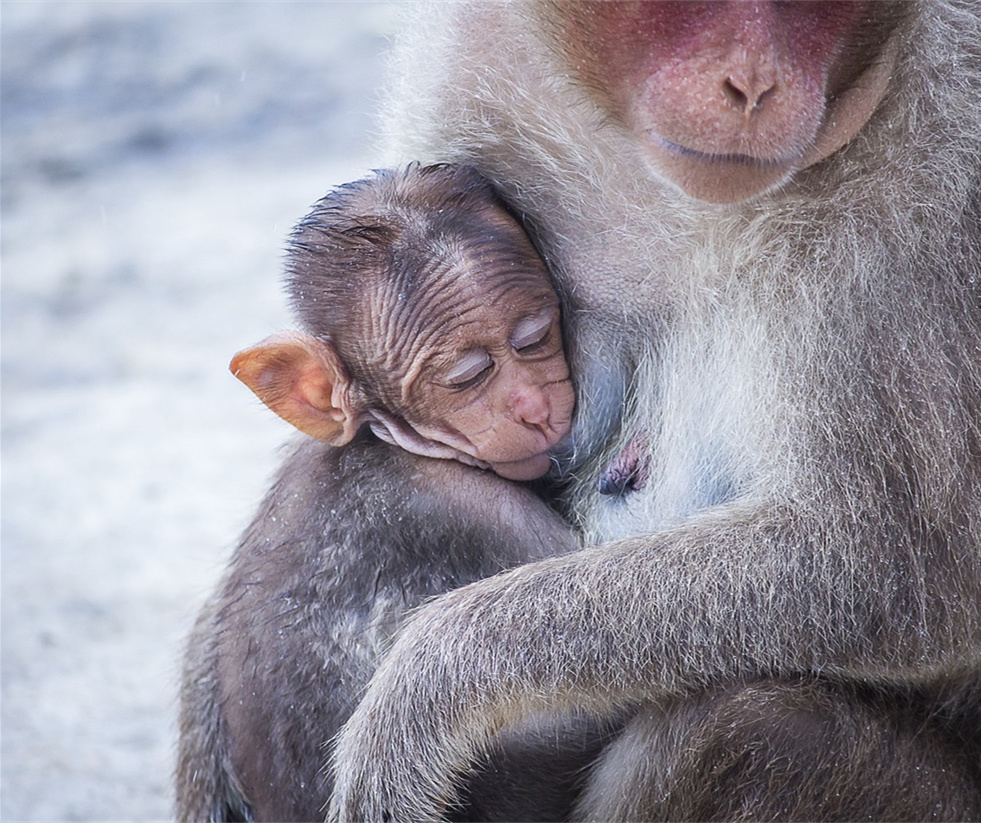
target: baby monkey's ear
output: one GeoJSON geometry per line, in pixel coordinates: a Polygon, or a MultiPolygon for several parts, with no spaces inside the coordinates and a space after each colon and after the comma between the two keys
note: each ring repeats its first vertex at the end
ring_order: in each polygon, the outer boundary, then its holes
{"type": "Polygon", "coordinates": [[[363,421],[362,413],[355,405],[351,383],[336,352],[330,344],[307,334],[289,332],[275,335],[235,355],[230,364],[231,372],[249,387],[271,410],[303,432],[333,446],[344,445],[352,439],[363,421]]]}

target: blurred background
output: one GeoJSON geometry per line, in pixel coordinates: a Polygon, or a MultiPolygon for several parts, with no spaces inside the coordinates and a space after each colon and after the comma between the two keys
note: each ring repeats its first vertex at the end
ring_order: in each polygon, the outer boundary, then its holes
{"type": "Polygon", "coordinates": [[[278,279],[284,240],[292,224],[333,185],[360,176],[372,165],[373,117],[395,11],[390,4],[367,2],[3,2],[0,11],[0,330],[2,337],[0,548],[0,678],[0,814],[3,820],[161,820],[171,817],[177,681],[182,640],[262,494],[289,430],[227,372],[232,353],[290,325],[278,279]]]}

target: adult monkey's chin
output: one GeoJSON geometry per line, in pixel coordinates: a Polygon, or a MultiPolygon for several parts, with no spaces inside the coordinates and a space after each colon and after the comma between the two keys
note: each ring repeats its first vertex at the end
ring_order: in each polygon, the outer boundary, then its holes
{"type": "Polygon", "coordinates": [[[653,135],[646,145],[647,160],[654,171],[692,198],[711,203],[722,204],[739,202],[777,187],[787,181],[801,164],[801,157],[795,161],[765,161],[742,155],[716,155],[690,150],[653,135]]]}

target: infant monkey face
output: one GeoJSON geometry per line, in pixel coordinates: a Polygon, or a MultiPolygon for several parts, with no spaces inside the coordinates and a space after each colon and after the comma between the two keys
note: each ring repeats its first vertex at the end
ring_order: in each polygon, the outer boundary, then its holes
{"type": "Polygon", "coordinates": [[[510,480],[530,480],[544,475],[550,467],[549,451],[570,431],[575,398],[561,339],[559,303],[553,292],[544,285],[531,289],[511,290],[490,299],[476,300],[445,331],[436,356],[429,358],[418,374],[418,401],[409,405],[430,412],[410,421],[420,434],[453,447],[489,465],[498,474],[510,480]]]}

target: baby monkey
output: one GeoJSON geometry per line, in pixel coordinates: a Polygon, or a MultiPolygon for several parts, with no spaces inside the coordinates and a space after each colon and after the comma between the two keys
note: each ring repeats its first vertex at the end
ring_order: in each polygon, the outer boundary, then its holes
{"type": "Polygon", "coordinates": [[[237,354],[230,368],[271,409],[305,433],[332,446],[348,445],[366,424],[380,438],[421,456],[455,459],[513,480],[533,480],[550,468],[549,451],[569,432],[575,397],[561,339],[559,302],[544,265],[522,228],[475,170],[443,165],[377,172],[374,178],[344,185],[322,201],[294,232],[291,254],[291,299],[308,332],[283,334],[237,354]]]}
{"type": "MultiPolygon", "coordinates": [[[[575,550],[580,542],[566,523],[521,481],[539,478],[550,469],[550,451],[569,431],[575,398],[561,338],[559,302],[543,262],[520,225],[484,178],[467,166],[411,166],[340,187],[317,204],[290,237],[287,288],[303,330],[275,336],[234,356],[231,368],[271,409],[312,438],[296,444],[234,555],[225,578],[197,621],[185,660],[177,782],[180,819],[320,820],[331,793],[327,745],[346,721],[408,610],[427,599],[514,566],[575,550]]],[[[601,732],[575,720],[546,718],[503,734],[485,763],[477,764],[456,819],[510,819],[517,809],[533,808],[538,819],[567,817],[569,787],[598,748],[601,732]],[[520,781],[544,760],[555,770],[546,790],[520,781]]]]}

